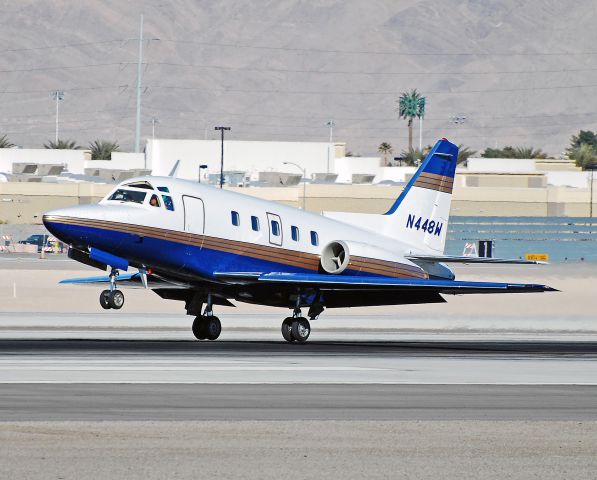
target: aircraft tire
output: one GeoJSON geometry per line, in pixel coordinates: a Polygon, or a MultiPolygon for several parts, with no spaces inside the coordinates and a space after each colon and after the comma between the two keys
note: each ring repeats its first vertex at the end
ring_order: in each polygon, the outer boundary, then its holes
{"type": "Polygon", "coordinates": [[[291,331],[293,338],[299,343],[305,343],[309,337],[310,333],[310,325],[309,321],[305,318],[296,318],[292,323],[291,331]]]}
{"type": "Polygon", "coordinates": [[[104,290],[100,293],[99,302],[100,304],[103,309],[110,309],[111,307],[109,303],[109,299],[110,291],[108,290],[104,290]]]}
{"type": "Polygon", "coordinates": [[[205,340],[207,337],[207,326],[206,317],[201,316],[197,316],[194,320],[192,326],[192,332],[196,339],[201,340],[205,340]]]}
{"type": "Polygon", "coordinates": [[[111,309],[121,309],[124,304],[125,298],[124,299],[124,294],[119,290],[113,290],[115,291],[109,293],[108,299],[108,303],[111,309]]]}
{"type": "Polygon", "coordinates": [[[218,317],[214,316],[210,316],[212,317],[207,317],[207,321],[205,322],[206,328],[206,338],[211,341],[216,340],[220,335],[222,330],[221,323],[218,317]]]}
{"type": "Polygon", "coordinates": [[[286,341],[291,343],[295,340],[292,334],[292,324],[294,319],[292,317],[288,317],[282,322],[281,331],[283,337],[286,341]]]}

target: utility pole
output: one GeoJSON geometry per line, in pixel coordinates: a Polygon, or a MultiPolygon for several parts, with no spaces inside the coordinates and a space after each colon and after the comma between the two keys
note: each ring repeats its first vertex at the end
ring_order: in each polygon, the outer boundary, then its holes
{"type": "Polygon", "coordinates": [[[223,187],[224,179],[223,169],[224,163],[224,132],[226,131],[230,131],[231,129],[230,127],[218,126],[220,127],[215,127],[214,130],[219,130],[221,133],[221,160],[220,181],[220,189],[224,188],[223,187]]]}
{"type": "Polygon", "coordinates": [[[160,123],[158,118],[156,117],[152,117],[151,121],[152,125],[152,140],[156,139],[155,138],[155,129],[156,125],[160,123]]]}
{"type": "Polygon", "coordinates": [[[142,78],[143,44],[143,14],[141,14],[140,17],[139,49],[138,58],[137,88],[136,89],[136,118],[135,141],[135,152],[139,153],[140,149],[140,142],[141,120],[141,92],[142,78]]]}
{"type": "Polygon", "coordinates": [[[329,174],[330,172],[330,164],[331,150],[333,142],[333,128],[335,125],[334,119],[330,119],[326,124],[329,128],[329,141],[330,145],[328,146],[327,163],[326,173],[329,174]]]}
{"type": "Polygon", "coordinates": [[[65,94],[64,91],[56,90],[52,92],[51,91],[50,96],[55,100],[56,104],[55,127],[55,143],[58,143],[59,131],[59,102],[64,99],[65,94]]]}

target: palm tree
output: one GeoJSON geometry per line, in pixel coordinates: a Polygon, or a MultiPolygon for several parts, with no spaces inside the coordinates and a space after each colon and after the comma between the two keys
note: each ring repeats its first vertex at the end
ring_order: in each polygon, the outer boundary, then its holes
{"type": "Polygon", "coordinates": [[[384,165],[387,166],[388,164],[387,156],[393,152],[393,149],[390,143],[386,142],[382,142],[379,146],[378,149],[378,153],[382,153],[384,160],[384,165]]]}
{"type": "Polygon", "coordinates": [[[417,166],[423,159],[425,155],[421,150],[417,149],[411,149],[408,151],[402,151],[401,156],[404,163],[409,166],[417,166]]]}
{"type": "Polygon", "coordinates": [[[477,152],[472,150],[468,147],[464,147],[464,145],[460,143],[459,148],[458,156],[457,160],[457,164],[462,164],[467,162],[468,158],[476,154],[477,152]]]}
{"type": "Polygon", "coordinates": [[[76,142],[72,140],[63,140],[59,139],[57,142],[51,141],[43,145],[45,149],[63,149],[76,150],[80,150],[82,147],[76,144],[76,142]]]}
{"type": "Polygon", "coordinates": [[[543,159],[548,157],[541,149],[535,149],[532,147],[517,147],[507,146],[501,149],[497,148],[486,148],[481,156],[485,158],[501,158],[524,159],[543,159]]]}
{"type": "Polygon", "coordinates": [[[89,146],[92,156],[92,160],[110,160],[112,152],[119,151],[119,146],[116,141],[112,142],[103,140],[96,140],[90,143],[89,146]]]}
{"type": "Polygon", "coordinates": [[[582,168],[584,170],[590,165],[597,163],[597,153],[591,145],[584,143],[579,145],[579,147],[572,151],[570,155],[569,155],[571,159],[575,160],[577,166],[582,168]]]}
{"type": "Polygon", "coordinates": [[[1,136],[0,137],[0,148],[11,148],[16,146],[11,142],[8,139],[7,135],[3,135],[1,136]]]}
{"type": "Polygon", "coordinates": [[[515,147],[515,158],[524,159],[543,159],[547,158],[547,154],[546,154],[540,149],[535,149],[532,147],[515,147]]]}
{"type": "Polygon", "coordinates": [[[400,96],[398,102],[398,109],[399,117],[408,121],[408,151],[412,151],[412,125],[414,117],[423,118],[425,111],[425,99],[415,88],[409,92],[403,92],[400,96]]]}

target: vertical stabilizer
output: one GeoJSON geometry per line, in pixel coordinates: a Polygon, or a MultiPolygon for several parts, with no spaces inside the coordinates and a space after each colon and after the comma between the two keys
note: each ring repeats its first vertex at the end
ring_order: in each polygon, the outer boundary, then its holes
{"type": "Polygon", "coordinates": [[[459,147],[442,138],[435,145],[425,158],[419,169],[412,178],[396,201],[385,215],[383,233],[412,246],[418,250],[436,253],[443,253],[446,239],[454,179],[459,147]]]}

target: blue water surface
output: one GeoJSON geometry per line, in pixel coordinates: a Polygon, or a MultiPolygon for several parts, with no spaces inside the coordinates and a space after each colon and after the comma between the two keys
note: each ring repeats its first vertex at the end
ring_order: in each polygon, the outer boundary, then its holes
{"type": "Polygon", "coordinates": [[[480,240],[495,240],[495,246],[494,257],[507,258],[524,258],[525,253],[545,253],[549,255],[551,261],[557,262],[572,261],[584,261],[597,262],[597,218],[569,217],[477,217],[451,216],[450,218],[446,248],[446,253],[452,255],[462,255],[465,243],[476,242],[480,240]]]}

